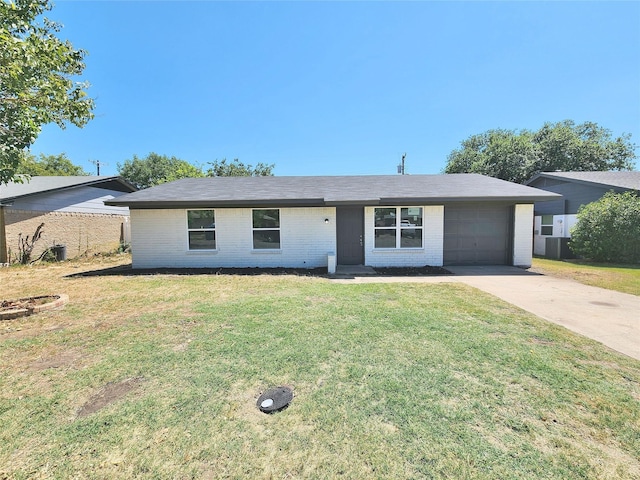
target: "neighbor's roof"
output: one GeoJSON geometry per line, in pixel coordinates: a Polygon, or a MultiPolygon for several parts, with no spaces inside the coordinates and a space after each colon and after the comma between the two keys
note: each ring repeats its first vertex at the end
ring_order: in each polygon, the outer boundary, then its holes
{"type": "Polygon", "coordinates": [[[543,172],[538,174],[528,181],[526,185],[532,185],[540,178],[548,178],[561,180],[565,180],[569,182],[601,185],[605,186],[623,188],[640,191],[640,171],[597,171],[593,172],[543,172]]]}
{"type": "Polygon", "coordinates": [[[429,204],[453,201],[506,201],[529,202],[557,199],[559,195],[534,188],[476,174],[450,174],[444,175],[335,176],[310,176],[228,177],[196,178],[183,179],[142,190],[107,201],[106,205],[125,206],[132,208],[167,208],[223,206],[227,207],[364,205],[396,205],[429,204]]]}
{"type": "Polygon", "coordinates": [[[29,179],[25,179],[24,183],[11,182],[7,185],[0,185],[0,202],[35,195],[85,186],[89,186],[124,192],[133,192],[138,189],[119,176],[34,176],[29,179]]]}

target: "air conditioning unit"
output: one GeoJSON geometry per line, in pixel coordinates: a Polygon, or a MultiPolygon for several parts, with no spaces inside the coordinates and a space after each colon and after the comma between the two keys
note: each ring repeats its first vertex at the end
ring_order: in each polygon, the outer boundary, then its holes
{"type": "Polygon", "coordinates": [[[568,245],[570,238],[564,237],[547,237],[545,241],[545,258],[552,259],[571,259],[576,258],[575,254],[571,251],[568,245]]]}

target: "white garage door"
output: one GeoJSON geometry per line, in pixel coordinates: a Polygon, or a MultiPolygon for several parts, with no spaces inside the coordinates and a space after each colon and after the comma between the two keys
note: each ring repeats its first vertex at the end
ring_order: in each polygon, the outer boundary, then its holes
{"type": "Polygon", "coordinates": [[[512,206],[506,205],[463,204],[465,205],[446,205],[444,219],[444,265],[495,265],[510,264],[512,260],[510,255],[512,206]]]}

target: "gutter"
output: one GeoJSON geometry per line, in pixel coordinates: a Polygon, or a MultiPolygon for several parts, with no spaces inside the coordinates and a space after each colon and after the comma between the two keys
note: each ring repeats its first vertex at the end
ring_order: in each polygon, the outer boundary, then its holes
{"type": "Polygon", "coordinates": [[[126,206],[132,209],[172,209],[195,208],[247,208],[288,207],[377,206],[383,205],[394,206],[429,205],[440,205],[448,203],[460,203],[464,202],[473,203],[489,203],[493,202],[510,203],[530,203],[555,200],[563,197],[559,194],[548,192],[540,195],[515,196],[492,196],[448,197],[444,196],[432,197],[392,198],[347,199],[341,200],[328,198],[294,199],[218,200],[180,200],[174,201],[170,200],[158,201],[124,201],[116,199],[104,201],[105,206],[126,206]]]}

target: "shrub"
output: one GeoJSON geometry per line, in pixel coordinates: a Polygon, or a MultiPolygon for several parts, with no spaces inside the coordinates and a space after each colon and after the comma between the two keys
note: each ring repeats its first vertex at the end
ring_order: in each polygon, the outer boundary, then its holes
{"type": "Polygon", "coordinates": [[[640,262],[640,199],[635,192],[615,193],[610,191],[599,200],[580,207],[577,216],[578,220],[571,233],[570,249],[578,255],[600,262],[635,263],[640,262]]]}

